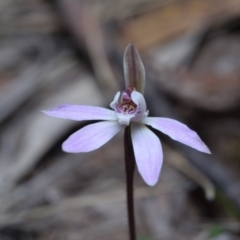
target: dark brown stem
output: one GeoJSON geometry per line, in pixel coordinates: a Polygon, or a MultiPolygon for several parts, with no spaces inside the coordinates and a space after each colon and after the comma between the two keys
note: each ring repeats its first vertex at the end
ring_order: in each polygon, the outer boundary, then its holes
{"type": "Polygon", "coordinates": [[[134,175],[135,163],[135,159],[133,149],[130,132],[130,126],[129,126],[125,128],[124,138],[125,158],[126,178],[127,201],[128,216],[129,228],[129,232],[130,240],[136,240],[135,226],[134,209],[133,189],[134,175]]]}

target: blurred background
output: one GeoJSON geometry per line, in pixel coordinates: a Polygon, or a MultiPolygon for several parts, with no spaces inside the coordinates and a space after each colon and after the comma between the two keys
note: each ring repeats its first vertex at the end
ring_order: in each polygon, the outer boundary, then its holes
{"type": "Polygon", "coordinates": [[[92,105],[108,107],[116,92],[124,87],[122,57],[127,44],[132,41],[139,50],[146,69],[146,99],[150,115],[174,118],[185,123],[197,132],[212,151],[212,155],[203,154],[159,134],[163,144],[164,162],[159,183],[154,187],[147,187],[136,170],[135,179],[135,198],[138,240],[240,240],[240,38],[240,0],[124,0],[120,1],[104,0],[0,0],[0,240],[119,240],[128,239],[128,231],[125,201],[125,178],[123,152],[123,133],[118,135],[99,150],[89,153],[79,154],[67,154],[61,151],[61,144],[68,136],[87,123],[53,118],[44,115],[40,111],[63,103],[92,105]]]}

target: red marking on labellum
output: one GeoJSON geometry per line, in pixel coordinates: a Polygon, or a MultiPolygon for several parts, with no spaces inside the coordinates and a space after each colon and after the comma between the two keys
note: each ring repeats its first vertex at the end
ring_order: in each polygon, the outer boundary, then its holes
{"type": "Polygon", "coordinates": [[[134,87],[132,86],[130,86],[126,88],[127,89],[123,91],[121,97],[120,95],[120,100],[118,104],[116,105],[116,109],[119,113],[128,114],[134,114],[137,110],[137,105],[133,102],[131,98],[131,94],[134,89],[134,87]]]}

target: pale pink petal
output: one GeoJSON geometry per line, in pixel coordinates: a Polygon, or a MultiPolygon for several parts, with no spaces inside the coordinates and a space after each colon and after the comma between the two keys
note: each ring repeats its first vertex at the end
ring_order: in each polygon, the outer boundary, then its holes
{"type": "Polygon", "coordinates": [[[189,146],[199,151],[207,153],[210,153],[210,151],[197,134],[197,133],[178,121],[171,119],[167,118],[147,117],[143,122],[148,125],[162,132],[167,135],[173,139],[189,146]]]}
{"type": "Polygon", "coordinates": [[[146,103],[143,95],[140,93],[136,91],[133,91],[131,94],[132,101],[137,105],[137,113],[135,114],[135,118],[133,118],[133,121],[139,121],[148,116],[148,112],[146,108],[146,103]]]}
{"type": "Polygon", "coordinates": [[[138,106],[141,111],[146,112],[146,103],[144,97],[140,92],[135,91],[134,90],[131,94],[132,101],[138,106]]]}
{"type": "Polygon", "coordinates": [[[144,125],[140,123],[131,123],[131,133],[133,145],[134,153],[139,173],[140,173],[144,180],[148,185],[153,186],[157,183],[162,165],[163,157],[162,149],[160,141],[157,136],[144,125]]]}
{"type": "Polygon", "coordinates": [[[115,110],[116,108],[116,106],[118,102],[120,95],[120,91],[116,93],[113,100],[110,104],[110,107],[115,110]]]}
{"type": "Polygon", "coordinates": [[[114,111],[105,108],[92,106],[76,105],[72,105],[64,104],[66,105],[62,105],[54,107],[54,108],[42,111],[44,113],[50,116],[59,118],[75,120],[79,121],[86,120],[116,120],[116,116],[114,111]]]}
{"type": "Polygon", "coordinates": [[[117,122],[107,121],[103,121],[105,122],[94,123],[96,124],[91,124],[79,130],[73,134],[63,143],[62,148],[65,152],[77,153],[82,152],[88,152],[97,149],[106,143],[121,130],[121,126],[117,122]]]}

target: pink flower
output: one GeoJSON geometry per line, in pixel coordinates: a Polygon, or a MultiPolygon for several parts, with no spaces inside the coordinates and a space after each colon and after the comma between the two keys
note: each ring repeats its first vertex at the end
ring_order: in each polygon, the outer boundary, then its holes
{"type": "Polygon", "coordinates": [[[148,112],[143,94],[145,82],[145,72],[139,55],[133,44],[129,44],[125,51],[124,60],[124,69],[126,85],[126,89],[122,93],[118,92],[115,96],[110,106],[113,110],[100,107],[73,105],[61,105],[48,110],[42,111],[49,116],[78,121],[89,120],[103,120],[100,122],[88,125],[74,133],[63,143],[62,148],[65,152],[75,153],[92,151],[99,148],[112,138],[122,129],[130,125],[134,153],[138,170],[146,183],[151,186],[155,185],[158,181],[163,159],[163,155],[161,143],[159,139],[146,125],[150,126],[164,133],[173,139],[189,146],[201,152],[210,153],[208,148],[194,131],[190,129],[185,125],[175,120],[161,117],[148,117],[148,112]]]}

